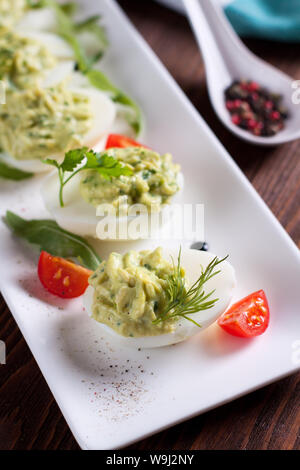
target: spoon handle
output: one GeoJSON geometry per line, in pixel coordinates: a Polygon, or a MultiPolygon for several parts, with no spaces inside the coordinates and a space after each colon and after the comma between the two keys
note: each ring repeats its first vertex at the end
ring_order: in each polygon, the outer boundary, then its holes
{"type": "Polygon", "coordinates": [[[207,78],[213,80],[216,73],[223,74],[223,79],[228,82],[238,73],[237,54],[237,48],[245,49],[242,43],[234,31],[223,13],[222,8],[218,6],[211,0],[183,0],[191,24],[202,54],[206,67],[207,78]]]}

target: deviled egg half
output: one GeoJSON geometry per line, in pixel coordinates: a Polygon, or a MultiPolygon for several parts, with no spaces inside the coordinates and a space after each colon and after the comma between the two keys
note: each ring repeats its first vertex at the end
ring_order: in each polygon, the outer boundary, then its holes
{"type": "Polygon", "coordinates": [[[126,148],[112,148],[105,151],[105,155],[111,157],[130,170],[131,174],[118,176],[107,179],[95,169],[85,170],[75,175],[66,185],[64,189],[64,205],[62,206],[59,198],[60,180],[57,172],[52,173],[46,178],[42,188],[42,194],[46,207],[60,226],[79,235],[90,236],[104,240],[132,240],[152,238],[154,234],[170,220],[172,213],[170,203],[183,187],[183,179],[179,165],[173,163],[171,154],[160,155],[152,150],[140,147],[130,147],[126,148]]]}
{"type": "Polygon", "coordinates": [[[6,104],[1,105],[0,116],[0,145],[2,152],[1,157],[5,162],[25,171],[40,172],[49,171],[50,167],[42,162],[48,157],[61,161],[68,150],[83,146],[93,147],[102,139],[113,123],[115,116],[115,108],[111,100],[102,93],[93,89],[70,88],[63,83],[50,88],[37,87],[14,91],[6,90],[6,104]]]}
{"type": "Polygon", "coordinates": [[[48,157],[61,160],[68,150],[82,146],[94,147],[112,127],[116,117],[116,106],[107,95],[85,82],[85,86],[78,85],[77,74],[74,70],[74,53],[69,45],[60,37],[50,32],[28,31],[20,29],[16,32],[5,28],[0,28],[0,75],[5,84],[6,103],[1,105],[0,114],[0,137],[1,159],[19,169],[34,172],[48,171],[50,167],[41,162],[48,157]]]}
{"type": "Polygon", "coordinates": [[[187,249],[183,249],[180,254],[174,249],[158,248],[153,251],[149,250],[139,252],[131,251],[124,255],[112,252],[106,261],[103,261],[89,279],[90,285],[84,295],[84,304],[88,313],[97,324],[100,332],[104,331],[116,338],[124,345],[136,348],[151,348],[165,346],[180,342],[200,332],[217,320],[229,306],[236,282],[234,269],[227,260],[220,260],[211,253],[187,249]]]}

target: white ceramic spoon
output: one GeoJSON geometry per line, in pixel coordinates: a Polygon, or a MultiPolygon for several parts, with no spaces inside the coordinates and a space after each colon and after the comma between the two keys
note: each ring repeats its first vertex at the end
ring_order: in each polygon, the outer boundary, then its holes
{"type": "Polygon", "coordinates": [[[221,7],[217,5],[211,0],[183,0],[189,18],[202,53],[205,64],[208,90],[211,101],[216,113],[227,128],[239,137],[254,144],[269,146],[280,144],[300,138],[300,107],[292,103],[292,95],[294,91],[292,87],[293,79],[257,57],[245,47],[229,23],[221,7]],[[268,137],[260,137],[240,128],[231,122],[230,115],[225,106],[224,95],[224,90],[234,81],[242,78],[252,80],[267,88],[272,92],[277,93],[283,96],[283,105],[290,111],[290,117],[286,120],[284,129],[274,136],[268,137]]]}

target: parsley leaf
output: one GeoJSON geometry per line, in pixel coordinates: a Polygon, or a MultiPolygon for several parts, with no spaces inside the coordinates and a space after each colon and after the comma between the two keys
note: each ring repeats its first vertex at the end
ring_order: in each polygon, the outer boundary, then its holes
{"type": "Polygon", "coordinates": [[[98,153],[88,149],[87,147],[82,147],[84,148],[75,149],[66,153],[63,161],[60,165],[56,160],[48,159],[44,160],[44,163],[57,167],[60,184],[59,197],[60,206],[64,208],[63,193],[64,187],[76,174],[83,170],[92,169],[98,171],[104,178],[108,179],[114,177],[120,177],[121,175],[128,176],[132,175],[132,170],[127,166],[120,162],[112,156],[107,154],[107,152],[98,153]]]}
{"type": "MultiPolygon", "coordinates": [[[[59,167],[65,172],[72,172],[81,162],[84,158],[86,156],[90,158],[90,154],[94,154],[93,153],[92,151],[89,152],[87,147],[83,147],[83,148],[71,150],[70,151],[66,153],[65,157],[61,165],[57,165],[57,160],[55,166],[59,167]]],[[[46,160],[47,163],[49,163],[49,160],[46,160]]]]}

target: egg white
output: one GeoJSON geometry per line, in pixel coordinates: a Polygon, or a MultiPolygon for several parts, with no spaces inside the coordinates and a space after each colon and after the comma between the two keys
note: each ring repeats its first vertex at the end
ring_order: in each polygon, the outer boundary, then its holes
{"type": "Polygon", "coordinates": [[[102,142],[106,135],[111,129],[116,116],[116,108],[114,104],[108,96],[102,92],[92,87],[86,88],[72,87],[71,90],[79,94],[86,95],[90,99],[91,111],[94,123],[92,127],[85,136],[84,139],[83,145],[92,148],[97,148],[99,141],[102,142]]]}
{"type": "Polygon", "coordinates": [[[71,46],[62,38],[54,33],[41,31],[33,31],[16,29],[16,31],[20,36],[31,39],[35,40],[46,47],[58,60],[64,60],[68,59],[70,60],[74,60],[74,52],[71,46]]]}
{"type": "Polygon", "coordinates": [[[71,83],[70,83],[73,75],[75,66],[75,62],[71,60],[64,60],[59,62],[55,67],[48,72],[41,83],[42,88],[47,88],[54,87],[59,84],[64,82],[68,83],[70,88],[72,87],[71,83]]]}
{"type": "Polygon", "coordinates": [[[0,161],[2,161],[8,165],[23,171],[28,172],[37,173],[41,173],[49,171],[50,166],[47,165],[37,159],[25,160],[20,160],[16,159],[9,154],[7,153],[1,153],[0,156],[0,161]]]}
{"type": "Polygon", "coordinates": [[[16,31],[20,31],[24,30],[31,31],[47,31],[52,32],[56,30],[57,26],[57,20],[55,12],[52,8],[40,8],[36,9],[32,9],[25,13],[21,19],[15,27],[16,31]]]}
{"type": "Polygon", "coordinates": [[[40,84],[45,87],[50,86],[54,86],[68,78],[71,80],[75,67],[75,62],[74,53],[70,45],[58,35],[51,32],[35,30],[34,28],[30,29],[26,29],[16,28],[16,32],[23,38],[32,39],[45,46],[48,50],[57,60],[57,65],[46,73],[46,79],[40,84]]]}
{"type": "MultiPolygon", "coordinates": [[[[234,288],[236,284],[235,272],[229,261],[224,261],[218,268],[222,271],[212,278],[206,283],[204,288],[205,292],[215,291],[211,298],[217,298],[219,299],[211,309],[205,310],[191,315],[191,318],[200,324],[201,329],[193,323],[182,318],[178,322],[175,330],[171,333],[156,336],[134,337],[125,337],[120,335],[107,325],[100,323],[93,319],[95,330],[99,331],[99,335],[106,333],[122,345],[134,348],[155,348],[175,344],[183,341],[199,333],[208,327],[218,319],[227,309],[231,301],[234,288]]],[[[182,249],[181,262],[186,271],[186,276],[191,286],[198,279],[201,272],[201,266],[204,270],[216,255],[206,252],[189,249],[182,249]]],[[[92,309],[94,290],[93,286],[89,286],[83,297],[84,306],[90,317],[92,314],[92,309]]],[[[178,255],[178,249],[170,248],[163,248],[163,256],[167,259],[171,257],[176,260],[178,255]]]]}
{"type": "MultiPolygon", "coordinates": [[[[106,223],[116,224],[117,228],[117,234],[121,233],[122,227],[126,228],[129,222],[136,221],[140,221],[140,229],[137,234],[132,233],[124,238],[120,236],[116,237],[107,235],[103,226],[103,232],[98,224],[105,217],[96,216],[96,208],[91,204],[85,201],[81,195],[80,188],[81,174],[76,174],[64,188],[64,208],[59,205],[59,181],[57,172],[52,172],[45,180],[41,190],[45,206],[59,225],[64,229],[82,236],[90,236],[94,238],[98,238],[104,241],[119,241],[143,239],[149,238],[148,227],[150,227],[150,216],[148,213],[142,214],[138,218],[133,216],[123,216],[119,217],[111,216],[105,216],[106,223]]],[[[163,231],[171,220],[172,214],[172,203],[176,202],[180,197],[184,183],[183,175],[179,173],[178,180],[180,191],[173,197],[171,205],[164,205],[162,209],[164,217],[160,217],[156,222],[151,219],[151,236],[155,236],[159,238],[159,233],[163,236],[163,231]]],[[[101,149],[101,142],[97,150],[101,149]]]]}

